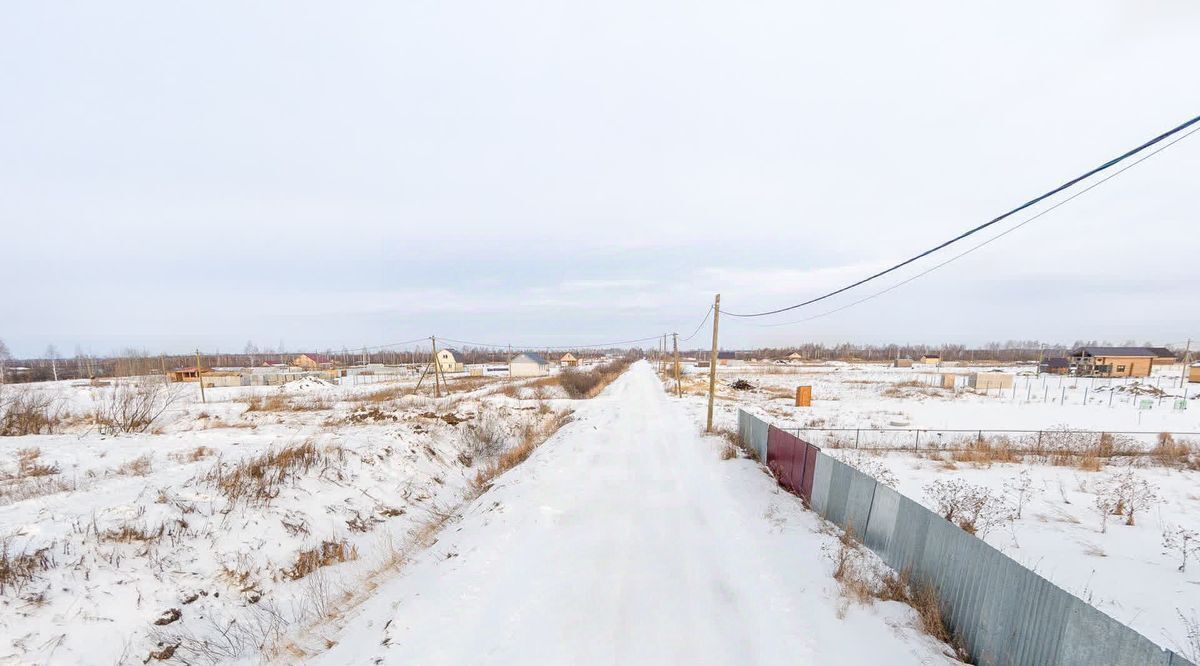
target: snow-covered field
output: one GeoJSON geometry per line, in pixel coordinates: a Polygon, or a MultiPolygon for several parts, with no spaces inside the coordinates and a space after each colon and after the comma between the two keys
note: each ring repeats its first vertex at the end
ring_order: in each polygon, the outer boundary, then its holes
{"type": "MultiPolygon", "coordinates": [[[[1191,444],[1191,455],[1164,461],[1153,455],[1094,460],[1077,457],[1057,466],[1042,458],[1026,457],[1017,462],[995,462],[981,456],[929,451],[864,452],[846,448],[825,450],[877,476],[891,476],[896,489],[936,510],[938,489],[931,484],[957,481],[988,490],[997,522],[983,536],[989,543],[1159,643],[1197,658],[1200,650],[1200,548],[1200,436],[1176,435],[1176,443],[1191,444]],[[1123,481],[1155,495],[1136,509],[1133,524],[1113,514],[1110,498],[1123,481]],[[1183,538],[1190,536],[1191,554],[1183,571],[1183,538]]],[[[1187,388],[1188,410],[1176,410],[1170,397],[1139,410],[1147,396],[1132,394],[1123,381],[1111,383],[1117,391],[1110,403],[1108,380],[1018,376],[1016,389],[984,395],[925,386],[922,370],[862,364],[833,364],[821,366],[736,366],[721,368],[716,425],[735,429],[737,407],[743,407],[782,427],[1025,430],[1055,429],[1192,433],[1200,430],[1200,405],[1195,384],[1187,388]],[[813,385],[813,407],[793,407],[796,385],[813,385]],[[748,380],[755,388],[738,391],[729,386],[738,379],[748,380]],[[1066,404],[1042,399],[1060,395],[1066,387],[1066,404]]],[[[1181,399],[1177,367],[1142,382],[1181,399]]],[[[704,397],[690,392],[685,399],[697,421],[704,419],[704,397]]],[[[690,368],[690,383],[696,392],[704,369],[690,368]]],[[[1150,435],[1129,440],[1149,449],[1156,437],[1150,435]]],[[[823,433],[814,430],[801,434],[819,442],[823,433]]],[[[862,441],[887,441],[881,437],[862,436],[862,441]]],[[[852,446],[853,433],[841,439],[852,446]]]]}
{"type": "Polygon", "coordinates": [[[593,400],[568,401],[551,381],[518,386],[478,379],[458,385],[468,390],[440,399],[410,395],[407,386],[334,386],[313,379],[282,387],[209,389],[207,404],[199,404],[196,385],[188,385],[146,434],[102,434],[83,412],[108,409],[119,388],[59,383],[25,387],[55,398],[68,412],[58,434],[0,438],[0,511],[7,584],[0,592],[0,663],[130,664],[158,660],[193,663],[322,661],[326,663],[794,663],[798,657],[821,663],[952,663],[945,646],[922,632],[914,610],[897,602],[853,604],[831,576],[838,538],[748,459],[724,459],[725,440],[701,436],[684,411],[665,397],[649,367],[641,363],[593,400]],[[559,424],[570,409],[576,416],[529,458],[480,494],[472,481],[480,466],[474,429],[494,430],[506,442],[533,425],[559,424]]]}
{"type": "MultiPolygon", "coordinates": [[[[485,425],[491,439],[512,442],[528,427],[555,420],[575,402],[562,399],[559,387],[522,388],[499,381],[463,380],[464,391],[439,399],[407,394],[411,384],[357,387],[308,380],[280,387],[208,389],[206,405],[200,403],[196,384],[172,387],[181,393],[145,434],[103,434],[85,418],[68,418],[61,434],[0,438],[0,663],[137,664],[155,655],[197,664],[259,658],[260,651],[288,662],[325,647],[321,632],[389,575],[471,492],[470,483],[482,463],[478,440],[465,433],[485,425]]],[[[5,390],[30,389],[53,397],[66,411],[78,415],[109,402],[116,388],[59,382],[5,390]]]]}

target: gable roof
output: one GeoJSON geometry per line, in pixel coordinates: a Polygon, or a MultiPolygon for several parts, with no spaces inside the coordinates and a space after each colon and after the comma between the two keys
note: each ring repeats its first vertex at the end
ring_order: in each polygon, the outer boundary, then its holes
{"type": "Polygon", "coordinates": [[[444,352],[450,354],[454,362],[459,363],[465,363],[466,359],[464,355],[452,348],[444,348],[438,351],[440,353],[444,352]]]}
{"type": "Polygon", "coordinates": [[[1163,347],[1147,347],[1146,349],[1151,352],[1157,357],[1162,358],[1176,358],[1176,353],[1167,348],[1163,347]]]}
{"type": "Polygon", "coordinates": [[[1105,357],[1112,356],[1119,357],[1123,356],[1128,357],[1154,357],[1158,355],[1154,351],[1145,347],[1109,347],[1095,346],[1093,347],[1081,347],[1071,352],[1071,356],[1082,356],[1105,357]]]}
{"type": "Polygon", "coordinates": [[[567,352],[561,356],[561,360],[577,360],[577,359],[574,355],[569,352],[567,352]]]}
{"type": "Polygon", "coordinates": [[[1081,347],[1075,350],[1069,355],[1076,356],[1146,356],[1159,356],[1153,349],[1146,347],[1081,347]]]}
{"type": "Polygon", "coordinates": [[[327,356],[321,354],[309,353],[302,353],[297,356],[297,359],[301,357],[306,357],[316,363],[320,364],[331,363],[331,359],[327,356]]]}
{"type": "Polygon", "coordinates": [[[522,353],[514,357],[509,363],[516,363],[520,362],[529,363],[534,363],[540,365],[545,365],[549,363],[547,361],[542,355],[537,353],[528,352],[526,353],[522,353]]]}

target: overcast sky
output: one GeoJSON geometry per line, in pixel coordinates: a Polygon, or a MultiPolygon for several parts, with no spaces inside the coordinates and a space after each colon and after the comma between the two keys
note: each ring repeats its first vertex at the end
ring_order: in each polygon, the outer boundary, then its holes
{"type": "MultiPolygon", "coordinates": [[[[130,346],[156,351],[239,350],[249,341],[298,349],[354,348],[430,335],[484,342],[547,345],[601,342],[695,329],[717,290],[729,311],[754,311],[799,302],[935,244],[1200,113],[1200,4],[1184,0],[1045,2],[644,2],[390,2],[341,4],[284,2],[9,2],[0,27],[0,333],[17,356],[40,355],[48,343],[102,353],[130,346]]],[[[1200,334],[1200,136],[1196,136],[969,256],[881,297],[826,317],[778,327],[849,303],[929,267],[935,260],[828,302],[766,320],[722,319],[722,346],[784,345],[808,341],[972,343],[1013,338],[1180,341],[1200,334]]]]}

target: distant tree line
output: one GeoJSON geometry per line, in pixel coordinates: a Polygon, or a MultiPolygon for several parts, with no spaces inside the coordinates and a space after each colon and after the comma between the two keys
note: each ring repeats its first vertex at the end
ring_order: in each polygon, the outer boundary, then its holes
{"type": "MultiPolygon", "coordinates": [[[[1073,349],[1083,346],[1156,346],[1149,342],[1078,340],[1069,345],[1031,340],[1010,340],[971,347],[958,344],[928,345],[896,344],[870,345],[807,343],[799,345],[723,351],[738,359],[782,359],[796,352],[805,360],[829,360],[883,362],[899,358],[918,358],[925,354],[937,354],[945,361],[1013,363],[1066,355],[1073,349]]],[[[41,358],[15,359],[0,339],[0,383],[153,375],[196,365],[196,354],[155,354],[129,347],[110,357],[94,355],[77,346],[72,357],[62,357],[54,345],[49,345],[41,358]]],[[[430,363],[431,348],[406,350],[361,348],[286,351],[282,341],[277,348],[260,347],[251,341],[239,352],[201,352],[200,363],[205,368],[238,367],[258,367],[268,362],[288,364],[302,353],[326,355],[335,365],[345,367],[365,363],[394,365],[430,363]]],[[[469,347],[451,347],[463,356],[467,364],[504,363],[520,352],[542,353],[552,363],[569,350],[578,358],[631,353],[626,349],[588,350],[500,349],[469,347]]],[[[707,360],[710,353],[706,348],[679,352],[687,357],[707,360]]],[[[654,350],[631,350],[634,355],[650,354],[654,350]]]]}

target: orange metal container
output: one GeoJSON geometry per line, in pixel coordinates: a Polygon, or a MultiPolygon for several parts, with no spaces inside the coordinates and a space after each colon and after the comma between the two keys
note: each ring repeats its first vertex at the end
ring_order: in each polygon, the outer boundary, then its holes
{"type": "Polygon", "coordinates": [[[800,407],[807,407],[811,406],[812,394],[812,386],[799,386],[796,391],[795,406],[800,407]]]}

